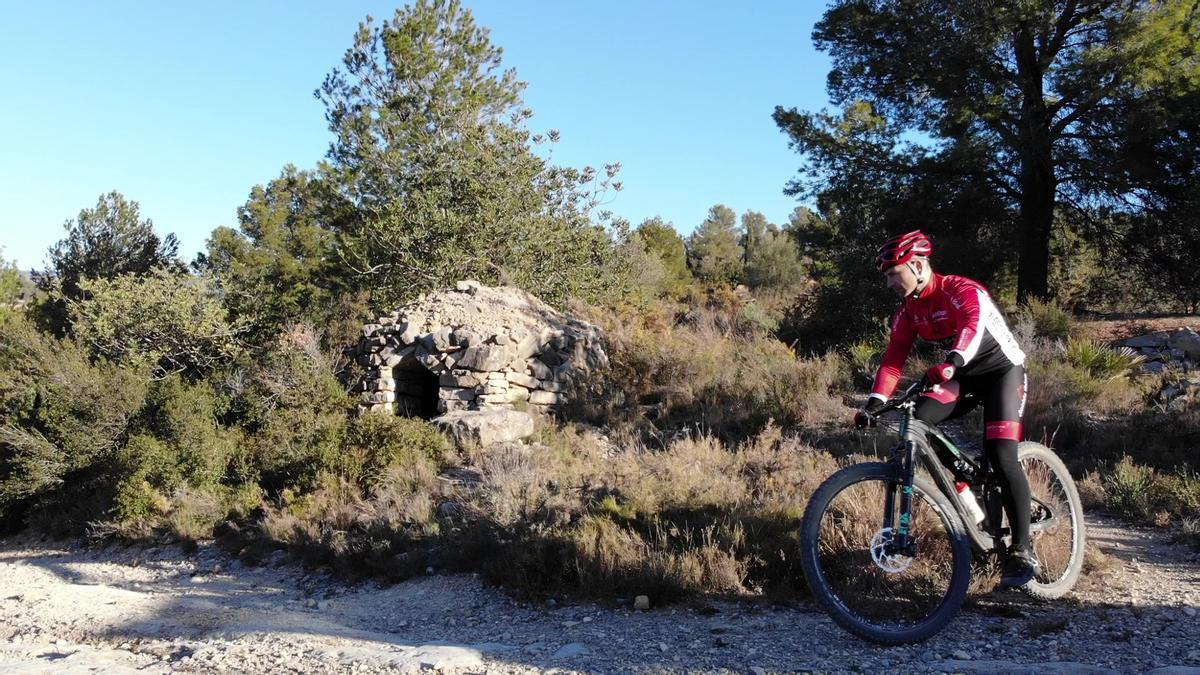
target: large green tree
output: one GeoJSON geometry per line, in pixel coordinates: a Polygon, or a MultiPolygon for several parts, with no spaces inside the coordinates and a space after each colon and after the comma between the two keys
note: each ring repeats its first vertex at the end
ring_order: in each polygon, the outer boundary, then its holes
{"type": "Polygon", "coordinates": [[[799,249],[794,239],[759,212],[747,211],[742,216],[742,224],[745,268],[743,277],[750,288],[785,289],[795,289],[804,279],[804,270],[799,249]]]}
{"type": "Polygon", "coordinates": [[[152,221],[141,217],[138,203],[128,199],[119,192],[113,191],[100,196],[94,208],[81,210],[76,218],[65,221],[66,236],[49,249],[49,268],[35,274],[35,279],[42,290],[51,292],[51,297],[39,306],[38,313],[42,326],[60,334],[69,328],[66,312],[66,302],[86,297],[80,283],[86,279],[112,279],[127,274],[141,275],[159,268],[184,269],[177,257],[178,241],[172,233],[161,238],[155,233],[152,221]]]}
{"type": "Polygon", "coordinates": [[[656,216],[645,220],[632,232],[631,244],[639,247],[643,253],[652,256],[660,268],[661,278],[657,281],[662,291],[669,293],[678,293],[692,281],[693,277],[687,265],[687,254],[685,242],[673,225],[656,216]]]}
{"type": "Polygon", "coordinates": [[[613,240],[592,215],[607,189],[621,187],[613,180],[620,166],[611,164],[602,171],[557,168],[533,150],[536,142],[557,140],[557,133],[534,137],[526,126],[532,112],[522,103],[523,84],[512,69],[502,69],[501,50],[492,44],[488,33],[457,0],[419,0],[380,24],[368,18],[360,27],[339,68],[330,73],[316,95],[326,105],[326,116],[334,138],[329,148],[330,172],[350,208],[332,224],[341,261],[381,303],[398,301],[468,276],[491,282],[506,280],[558,302],[571,295],[596,296],[612,284],[613,240]]]}
{"type": "Polygon", "coordinates": [[[239,229],[220,227],[213,231],[207,243],[207,252],[199,257],[196,265],[214,275],[222,289],[224,302],[233,317],[246,323],[250,329],[249,339],[257,344],[292,323],[304,321],[323,323],[340,287],[340,270],[333,262],[333,233],[326,224],[336,217],[331,208],[340,201],[331,197],[326,180],[318,173],[298,170],[289,164],[279,176],[266,185],[253,187],[246,203],[238,209],[239,229]]]}
{"type": "MultiPolygon", "coordinates": [[[[833,57],[827,86],[835,103],[847,106],[863,100],[872,112],[905,130],[929,138],[928,149],[943,156],[961,146],[978,161],[968,166],[1015,209],[1017,216],[1010,239],[1018,255],[1018,296],[1047,297],[1050,245],[1056,209],[1066,207],[1088,213],[1100,202],[1120,203],[1125,197],[1098,149],[1115,141],[1104,127],[1116,112],[1130,104],[1131,85],[1142,79],[1149,65],[1168,63],[1188,41],[1148,40],[1145,25],[1154,24],[1162,35],[1195,34],[1196,3],[1111,0],[1006,0],[981,4],[951,0],[840,0],[832,4],[813,31],[814,42],[833,57]]],[[[777,107],[776,121],[803,151],[816,116],[777,107]]],[[[889,170],[899,173],[922,169],[912,161],[900,161],[889,170]]],[[[869,159],[878,164],[890,157],[869,159]]]]}
{"type": "Polygon", "coordinates": [[[704,221],[693,232],[687,241],[689,263],[696,277],[709,283],[728,285],[740,282],[744,269],[744,250],[741,244],[742,233],[739,229],[735,212],[725,205],[719,204],[711,207],[704,221]]]}

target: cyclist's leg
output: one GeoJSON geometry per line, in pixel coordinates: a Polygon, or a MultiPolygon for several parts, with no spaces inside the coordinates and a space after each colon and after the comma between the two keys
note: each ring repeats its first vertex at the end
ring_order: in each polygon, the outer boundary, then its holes
{"type": "Polygon", "coordinates": [[[913,414],[916,418],[930,425],[935,425],[952,418],[961,416],[974,408],[976,404],[971,398],[964,397],[968,390],[959,380],[951,380],[922,394],[918,400],[913,414]]]}
{"type": "Polygon", "coordinates": [[[1018,444],[1022,439],[1022,421],[1026,392],[1026,376],[1023,366],[1014,366],[996,377],[991,386],[984,391],[985,447],[990,461],[1002,483],[1004,504],[1012,532],[1014,548],[1029,550],[1030,542],[1029,519],[1031,496],[1027,479],[1018,460],[1018,444]]]}

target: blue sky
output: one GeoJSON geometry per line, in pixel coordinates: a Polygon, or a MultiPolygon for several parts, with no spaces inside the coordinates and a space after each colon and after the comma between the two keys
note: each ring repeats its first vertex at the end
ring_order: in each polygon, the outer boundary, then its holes
{"type": "MultiPolygon", "coordinates": [[[[390,18],[399,2],[31,3],[1,1],[0,90],[6,94],[0,109],[0,244],[3,256],[25,268],[43,268],[46,249],[63,236],[62,224],[112,188],[137,201],[160,233],[175,232],[189,261],[217,225],[236,226],[236,212],[253,186],[273,179],[287,163],[310,169],[324,156],[330,138],[321,104],[312,94],[349,46],[358,23],[368,15],[390,18]]],[[[829,60],[813,49],[809,33],[822,10],[821,3],[638,2],[568,3],[466,0],[466,4],[504,52],[504,63],[529,84],[524,100],[535,111],[531,130],[559,129],[563,138],[554,151],[555,163],[576,166],[621,162],[624,188],[607,207],[635,223],[658,214],[688,234],[716,202],[740,212],[754,208],[781,224],[798,202],[781,193],[801,162],[769,117],[776,104],[814,110],[828,104],[823,84],[829,60]]]]}

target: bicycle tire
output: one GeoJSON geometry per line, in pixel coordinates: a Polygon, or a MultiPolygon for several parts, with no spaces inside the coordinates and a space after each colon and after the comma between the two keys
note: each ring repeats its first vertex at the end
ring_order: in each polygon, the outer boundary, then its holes
{"type": "MultiPolygon", "coordinates": [[[[939,544],[939,551],[947,551],[951,557],[949,563],[934,561],[940,570],[949,576],[945,594],[924,619],[907,625],[888,626],[855,610],[835,590],[832,580],[838,576],[838,570],[825,570],[822,561],[821,527],[834,501],[851,487],[870,481],[894,485],[902,482],[899,469],[893,465],[881,463],[861,463],[842,469],[821,484],[809,502],[802,520],[800,533],[801,563],[805,578],[816,601],[838,625],[860,638],[883,645],[894,645],[920,642],[936,634],[957,615],[967,594],[971,576],[972,552],[960,520],[945,496],[926,478],[917,475],[914,482],[914,535],[918,537],[918,552],[922,550],[920,543],[944,535],[944,546],[939,544]],[[922,529],[925,523],[918,525],[916,517],[918,500],[930,508],[943,531],[940,535],[922,529]]],[[[830,530],[830,540],[849,538],[835,530],[830,530]]],[[[847,582],[851,594],[859,587],[847,582]]],[[[879,502],[878,516],[882,516],[883,502],[879,502]]],[[[872,570],[880,578],[885,578],[872,570]]]]}
{"type": "Polygon", "coordinates": [[[1061,597],[1074,587],[1082,571],[1086,544],[1086,528],[1081,500],[1076,486],[1066,466],[1056,454],[1044,445],[1034,442],[1021,442],[1018,447],[1018,460],[1029,477],[1031,490],[1037,497],[1037,491],[1042,488],[1037,484],[1049,477],[1031,475],[1030,462],[1040,462],[1053,477],[1054,481],[1061,487],[1061,494],[1056,496],[1059,502],[1059,511],[1067,517],[1069,526],[1069,557],[1065,563],[1051,564],[1050,557],[1061,558],[1061,550],[1067,543],[1049,539],[1051,532],[1033,534],[1034,551],[1038,556],[1041,569],[1035,579],[1020,587],[1021,591],[1032,597],[1043,600],[1053,600],[1061,597]]]}

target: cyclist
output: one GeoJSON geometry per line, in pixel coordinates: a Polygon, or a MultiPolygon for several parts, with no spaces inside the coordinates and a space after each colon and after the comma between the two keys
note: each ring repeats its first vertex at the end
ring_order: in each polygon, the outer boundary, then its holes
{"type": "Polygon", "coordinates": [[[1012,545],[1003,566],[1001,588],[1017,587],[1031,580],[1038,570],[1029,534],[1031,497],[1028,482],[1017,458],[1026,393],[1025,356],[984,286],[961,276],[937,274],[928,261],[933,251],[931,240],[918,229],[888,240],[879,250],[876,262],[889,287],[904,299],[893,318],[889,340],[867,404],[855,414],[855,424],[861,428],[871,422],[869,414],[882,407],[896,388],[905,361],[917,336],[947,349],[946,361],[929,368],[925,375],[931,388],[921,396],[913,414],[925,423],[934,424],[967,413],[982,399],[986,426],[985,450],[1001,481],[1004,508],[1012,530],[1012,545]]]}

